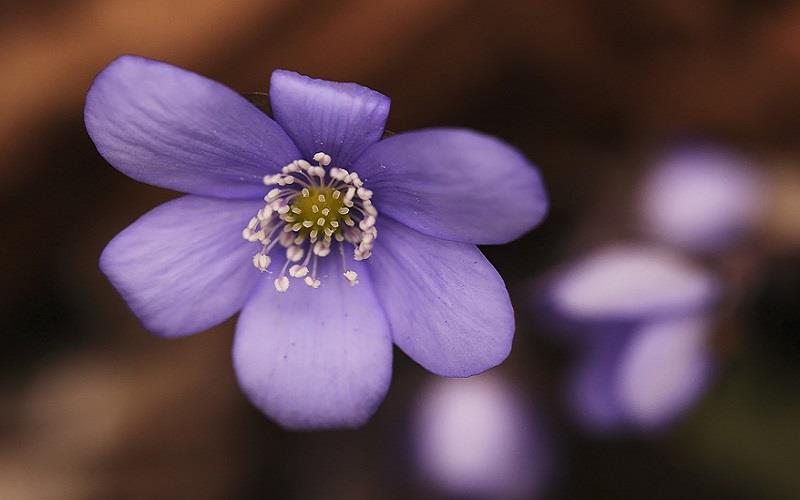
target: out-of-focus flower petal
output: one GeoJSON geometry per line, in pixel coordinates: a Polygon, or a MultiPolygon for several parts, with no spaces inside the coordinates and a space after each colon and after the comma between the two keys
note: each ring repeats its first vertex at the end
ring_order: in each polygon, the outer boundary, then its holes
{"type": "Polygon", "coordinates": [[[368,149],[356,162],[354,167],[376,193],[374,202],[379,211],[425,234],[439,238],[481,244],[499,244],[515,239],[538,224],[546,214],[548,201],[538,170],[517,150],[496,138],[468,130],[441,128],[402,133],[383,140],[368,149]]]}
{"type": "Polygon", "coordinates": [[[709,381],[713,366],[708,343],[710,331],[706,319],[689,317],[645,324],[631,339],[620,358],[620,365],[617,371],[617,391],[620,404],[632,422],[644,428],[654,428],[668,423],[687,409],[703,391],[709,381]]]}
{"type": "Polygon", "coordinates": [[[591,337],[587,337],[579,364],[575,369],[569,391],[572,412],[577,420],[590,431],[604,433],[636,429],[651,431],[660,429],[672,423],[693,404],[706,388],[713,370],[712,356],[708,344],[710,331],[706,319],[690,316],[643,323],[626,331],[593,331],[591,337]]]}
{"type": "Polygon", "coordinates": [[[630,338],[630,331],[593,331],[588,334],[580,348],[578,363],[571,375],[568,388],[568,397],[572,413],[578,422],[591,431],[603,433],[617,430],[626,423],[626,416],[619,403],[616,387],[617,373],[621,355],[630,338]]]}
{"type": "Polygon", "coordinates": [[[320,268],[322,288],[315,290],[296,280],[285,293],[276,293],[271,282],[264,283],[246,304],[238,322],[233,351],[234,364],[241,387],[256,406],[283,426],[290,429],[304,429],[360,426],[366,422],[383,399],[390,385],[392,360],[392,344],[388,325],[372,289],[367,272],[355,263],[352,267],[359,273],[359,285],[350,287],[341,275],[337,259],[324,259],[320,268]]]}
{"type": "Polygon", "coordinates": [[[486,374],[466,379],[439,379],[429,386],[420,399],[414,417],[414,440],[418,471],[422,476],[443,492],[461,498],[530,498],[543,490],[551,465],[550,449],[538,418],[516,388],[497,376],[486,374]]]}
{"type": "Polygon", "coordinates": [[[640,202],[642,220],[645,230],[666,242],[693,250],[706,251],[721,250],[733,243],[748,229],[753,225],[765,206],[765,183],[753,166],[743,158],[727,151],[711,148],[680,149],[659,160],[646,178],[640,193],[640,202]]]}
{"type": "Polygon", "coordinates": [[[290,139],[276,123],[236,93],[224,86],[201,76],[164,63],[134,56],[124,56],[115,60],[97,76],[88,94],[85,109],[85,119],[87,130],[102,156],[117,169],[134,179],[153,185],[189,193],[227,198],[259,197],[264,195],[263,176],[275,172],[284,165],[301,157],[290,139]]]}
{"type": "Polygon", "coordinates": [[[334,82],[310,78],[291,71],[277,70],[272,73],[270,88],[270,100],[274,117],[294,141],[306,159],[310,160],[315,153],[324,152],[332,157],[333,165],[347,167],[368,147],[379,140],[383,134],[390,107],[390,98],[359,84],[334,82]]]}
{"type": "Polygon", "coordinates": [[[615,245],[598,250],[569,267],[556,278],[550,288],[550,300],[557,313],[578,321],[634,321],[698,310],[706,307],[715,300],[718,290],[718,283],[710,274],[694,266],[669,250],[654,247],[630,245],[615,245]]]}
{"type": "Polygon", "coordinates": [[[251,263],[253,247],[242,239],[241,231],[262,202],[249,200],[223,200],[189,195],[166,203],[150,211],[119,234],[107,246],[100,257],[100,267],[147,329],[164,336],[179,336],[199,332],[223,321],[239,310],[259,277],[251,263]]]}
{"type": "Polygon", "coordinates": [[[494,367],[505,359],[510,351],[514,330],[514,315],[504,283],[493,267],[474,245],[435,239],[385,218],[381,222],[380,233],[374,255],[369,259],[371,275],[390,324],[394,341],[406,354],[430,371],[443,376],[470,376],[494,367]]]}

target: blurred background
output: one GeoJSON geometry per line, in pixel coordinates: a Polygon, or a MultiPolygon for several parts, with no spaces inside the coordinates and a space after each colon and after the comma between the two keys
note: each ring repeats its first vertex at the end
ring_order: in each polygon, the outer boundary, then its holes
{"type": "MultiPolygon", "coordinates": [[[[0,252],[0,499],[404,499],[409,498],[800,499],[800,340],[800,5],[779,0],[664,0],[558,1],[356,0],[28,1],[0,0],[0,252]],[[483,249],[507,282],[519,318],[514,348],[507,362],[490,373],[515,393],[514,419],[486,414],[490,422],[517,427],[530,447],[503,457],[524,455],[521,487],[456,490],[437,480],[415,449],[435,378],[396,350],[393,384],[383,406],[362,430],[288,434],[251,407],[236,385],[230,360],[233,320],[202,334],[170,341],[148,335],[97,269],[97,258],[107,241],[148,209],[177,195],[127,179],[102,160],[84,130],[82,111],[85,94],[97,72],[122,53],[140,54],[196,71],[241,92],[266,92],[270,71],[281,67],[324,79],[360,82],[393,98],[388,128],[396,132],[437,125],[472,127],[499,136],[523,150],[540,168],[551,198],[551,213],[541,226],[514,244],[483,249]],[[682,416],[656,432],[593,433],[577,423],[564,403],[564,382],[576,358],[573,350],[548,332],[533,299],[544,276],[601,246],[617,241],[665,244],[725,284],[715,308],[710,348],[719,368],[713,381],[682,416]],[[641,193],[652,167],[669,148],[686,142],[712,144],[745,159],[760,188],[756,206],[730,242],[714,251],[673,243],[642,225],[641,193]]],[[[468,455],[516,441],[491,435],[484,445],[462,449],[468,455]]],[[[485,404],[455,406],[461,416],[499,403],[491,395],[485,404]]]]}

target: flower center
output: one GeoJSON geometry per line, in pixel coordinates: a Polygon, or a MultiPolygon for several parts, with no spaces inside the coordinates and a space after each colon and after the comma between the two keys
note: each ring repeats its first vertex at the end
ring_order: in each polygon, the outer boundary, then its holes
{"type": "Polygon", "coordinates": [[[329,255],[335,246],[341,259],[342,276],[353,286],[358,283],[357,273],[347,269],[344,246],[349,243],[354,249],[353,259],[359,261],[369,258],[377,235],[375,224],[378,213],[371,202],[372,192],[365,188],[357,173],[335,167],[325,170],[331,163],[331,156],[321,152],[314,155],[315,166],[304,160],[296,160],[282,168],[280,173],[263,177],[264,185],[274,186],[264,198],[266,203],[249,222],[241,234],[246,241],[261,243],[261,249],[253,256],[253,265],[262,272],[267,271],[271,262],[269,254],[277,244],[286,249],[286,262],[274,282],[276,290],[284,293],[289,287],[289,277],[301,279],[311,288],[319,288],[320,281],[317,277],[318,260],[329,255]]]}

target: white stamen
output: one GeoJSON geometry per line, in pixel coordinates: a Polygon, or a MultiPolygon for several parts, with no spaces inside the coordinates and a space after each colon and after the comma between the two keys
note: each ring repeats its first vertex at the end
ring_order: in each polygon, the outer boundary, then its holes
{"type": "Polygon", "coordinates": [[[270,264],[271,260],[269,256],[260,252],[253,257],[253,263],[256,268],[263,272],[265,272],[270,264]]]}
{"type": "Polygon", "coordinates": [[[304,252],[304,248],[297,246],[289,246],[286,250],[286,256],[289,261],[294,262],[299,262],[303,258],[304,252]]]}
{"type": "Polygon", "coordinates": [[[363,230],[364,231],[366,231],[374,225],[376,221],[375,217],[371,216],[368,216],[359,223],[359,228],[363,230]]]}
{"type": "Polygon", "coordinates": [[[306,276],[309,272],[307,267],[303,265],[304,266],[298,265],[294,265],[290,267],[289,272],[290,276],[297,278],[302,278],[306,276]]]}
{"type": "Polygon", "coordinates": [[[317,152],[313,157],[314,160],[318,162],[321,166],[329,166],[332,160],[331,157],[323,152],[317,152]]]}
{"type": "Polygon", "coordinates": [[[346,278],[350,285],[351,286],[355,286],[358,282],[358,277],[357,273],[351,270],[348,270],[343,273],[344,277],[346,278]]]}
{"type": "Polygon", "coordinates": [[[313,251],[314,254],[320,257],[324,257],[330,254],[330,246],[323,241],[319,241],[313,245],[313,251]]]}
{"type": "Polygon", "coordinates": [[[287,247],[291,245],[294,239],[294,235],[291,234],[291,231],[286,231],[279,236],[279,241],[282,246],[287,247]]]}
{"type": "Polygon", "coordinates": [[[274,286],[278,292],[286,292],[288,289],[290,284],[289,279],[285,276],[281,276],[274,280],[274,286]]]}
{"type": "Polygon", "coordinates": [[[271,207],[267,206],[264,207],[258,211],[257,216],[258,220],[261,221],[269,220],[271,218],[273,211],[271,207]]]}

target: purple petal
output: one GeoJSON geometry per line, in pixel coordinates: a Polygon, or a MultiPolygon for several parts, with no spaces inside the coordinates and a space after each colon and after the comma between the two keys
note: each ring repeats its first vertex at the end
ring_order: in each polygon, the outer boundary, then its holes
{"type": "Polygon", "coordinates": [[[255,405],[287,429],[302,429],[344,427],[358,427],[366,422],[383,399],[389,387],[392,362],[392,345],[388,326],[375,296],[366,271],[356,263],[351,267],[359,273],[359,284],[351,287],[341,275],[337,259],[327,258],[322,260],[321,287],[315,290],[294,279],[286,293],[278,293],[270,280],[261,286],[244,308],[238,322],[233,351],[235,368],[241,387],[255,405]]]}
{"type": "Polygon", "coordinates": [[[398,223],[384,218],[381,222],[374,255],[368,260],[374,283],[392,329],[393,341],[409,356],[427,369],[439,375],[464,377],[480,373],[501,363],[509,355],[514,331],[514,315],[503,280],[475,246],[469,244],[440,240],[421,234],[398,223]]]}
{"type": "Polygon", "coordinates": [[[551,450],[540,420],[517,387],[492,374],[464,379],[438,379],[422,394],[414,418],[414,443],[420,473],[444,493],[460,498],[530,498],[544,489],[551,470],[550,458],[551,450]]]}
{"type": "Polygon", "coordinates": [[[644,227],[649,232],[669,243],[694,250],[709,251],[721,250],[731,245],[753,226],[765,207],[765,183],[756,169],[743,158],[721,149],[707,148],[677,150],[659,160],[646,179],[640,194],[640,202],[644,227]]]}
{"type": "Polygon", "coordinates": [[[623,351],[630,339],[631,331],[593,331],[588,333],[581,348],[580,357],[571,377],[568,394],[572,413],[579,423],[592,432],[605,433],[619,430],[626,422],[626,416],[620,405],[615,385],[620,359],[623,351]]]}
{"type": "Polygon", "coordinates": [[[682,413],[696,400],[706,387],[712,372],[711,354],[708,345],[710,332],[706,319],[690,317],[647,324],[634,335],[621,355],[616,384],[619,402],[631,421],[644,428],[654,428],[667,424],[682,413]]]}
{"type": "Polygon", "coordinates": [[[296,147],[276,123],[236,93],[221,84],[165,63],[134,56],[123,56],[113,62],[97,76],[88,94],[85,109],[85,121],[88,132],[103,157],[116,168],[134,179],[157,186],[195,194],[232,198],[264,196],[265,190],[261,182],[263,176],[300,157],[296,147]]]}
{"type": "Polygon", "coordinates": [[[443,239],[481,244],[505,243],[518,237],[538,224],[547,213],[548,200],[538,171],[519,151],[496,138],[465,129],[428,129],[392,136],[369,148],[356,162],[354,167],[365,180],[367,187],[376,193],[374,201],[379,211],[423,233],[443,239]]]}
{"type": "Polygon", "coordinates": [[[582,259],[564,271],[554,282],[550,290],[550,300],[553,306],[561,315],[580,321],[635,321],[654,317],[699,310],[714,300],[718,291],[716,280],[709,274],[669,250],[646,246],[624,245],[614,245],[602,249],[582,259]]]}
{"type": "Polygon", "coordinates": [[[310,160],[315,153],[324,152],[332,157],[334,165],[346,167],[368,147],[379,140],[383,134],[390,107],[390,98],[358,84],[334,82],[310,78],[291,71],[277,70],[272,73],[270,88],[271,107],[276,120],[294,141],[306,159],[310,160]]]}
{"type": "Polygon", "coordinates": [[[593,331],[583,339],[581,358],[573,374],[569,395],[573,413],[579,422],[591,431],[603,433],[635,429],[653,431],[665,427],[685,412],[702,393],[709,381],[714,368],[708,343],[710,333],[706,319],[690,316],[650,322],[624,330],[614,331],[593,331]]]}
{"type": "Polygon", "coordinates": [[[180,336],[202,331],[225,320],[240,309],[261,274],[253,267],[251,259],[257,248],[242,239],[241,231],[264,202],[247,200],[223,200],[190,195],[170,201],[150,211],[115,237],[104,250],[100,259],[100,267],[147,329],[164,336],[180,336]]]}

